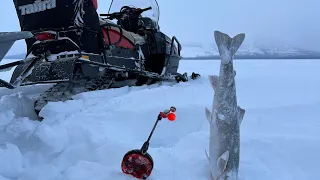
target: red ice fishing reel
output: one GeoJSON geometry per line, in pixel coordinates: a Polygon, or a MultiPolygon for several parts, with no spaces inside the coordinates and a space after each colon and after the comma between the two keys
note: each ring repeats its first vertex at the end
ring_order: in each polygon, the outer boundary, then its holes
{"type": "Polygon", "coordinates": [[[121,166],[123,173],[132,175],[136,178],[141,179],[147,179],[150,175],[152,172],[154,164],[154,162],[151,156],[147,152],[147,151],[149,147],[149,142],[158,123],[162,118],[166,118],[170,121],[174,121],[176,119],[176,115],[173,113],[177,110],[176,109],[175,107],[170,107],[170,110],[166,110],[162,112],[160,112],[155,123],[151,132],[147,140],[140,149],[131,150],[125,154],[122,161],[121,166]]]}

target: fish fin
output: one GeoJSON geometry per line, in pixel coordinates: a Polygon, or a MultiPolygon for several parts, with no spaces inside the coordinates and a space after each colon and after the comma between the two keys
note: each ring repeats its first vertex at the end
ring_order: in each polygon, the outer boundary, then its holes
{"type": "Polygon", "coordinates": [[[232,60],[232,58],[240,47],[243,42],[245,38],[245,34],[244,33],[238,34],[232,38],[231,38],[226,34],[219,31],[215,31],[214,34],[215,39],[219,52],[219,53],[223,60],[227,63],[232,60]]]}
{"type": "Polygon", "coordinates": [[[245,38],[245,34],[243,33],[239,34],[238,34],[232,38],[232,43],[230,49],[232,53],[232,55],[236,55],[235,54],[242,44],[245,38]]]}
{"type": "Polygon", "coordinates": [[[207,119],[210,124],[212,120],[212,114],[208,108],[205,108],[205,112],[206,118],[207,119]]]}
{"type": "Polygon", "coordinates": [[[215,75],[210,75],[209,78],[210,84],[211,82],[212,87],[214,90],[215,92],[217,89],[219,80],[219,76],[215,75]]]}
{"type": "Polygon", "coordinates": [[[223,173],[225,171],[229,158],[229,151],[224,152],[218,159],[217,162],[217,166],[221,173],[223,173]]]}
{"type": "Polygon", "coordinates": [[[238,106],[238,111],[239,115],[238,120],[239,118],[239,124],[241,124],[245,113],[245,112],[246,111],[238,106]]]}
{"type": "Polygon", "coordinates": [[[206,150],[205,149],[205,153],[208,160],[210,163],[210,158],[206,150]]]}
{"type": "Polygon", "coordinates": [[[210,176],[211,180],[215,180],[212,174],[212,171],[210,169],[210,176]]]}

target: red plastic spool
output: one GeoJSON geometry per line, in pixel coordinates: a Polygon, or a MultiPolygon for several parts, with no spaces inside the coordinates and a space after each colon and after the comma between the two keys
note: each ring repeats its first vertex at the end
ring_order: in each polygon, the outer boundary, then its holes
{"type": "Polygon", "coordinates": [[[154,163],[152,158],[147,152],[144,156],[141,152],[141,150],[131,150],[125,154],[122,161],[121,166],[123,173],[131,175],[139,179],[145,179],[149,177],[153,169],[153,167],[154,163]]]}

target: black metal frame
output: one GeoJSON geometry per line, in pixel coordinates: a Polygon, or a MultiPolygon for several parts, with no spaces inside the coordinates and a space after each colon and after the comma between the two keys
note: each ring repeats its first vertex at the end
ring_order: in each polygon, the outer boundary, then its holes
{"type": "Polygon", "coordinates": [[[21,64],[25,63],[24,60],[21,60],[12,62],[2,65],[0,65],[0,71],[5,69],[13,67],[21,64]]]}
{"type": "Polygon", "coordinates": [[[163,68],[166,68],[168,65],[173,54],[173,50],[175,46],[174,47],[174,42],[176,41],[178,45],[177,49],[178,48],[177,52],[178,50],[178,53],[179,57],[181,53],[180,52],[182,48],[181,44],[180,43],[176,37],[174,35],[171,39],[170,53],[168,58],[165,59],[164,66],[163,68]]]}
{"type": "MultiPolygon", "coordinates": [[[[34,65],[34,63],[38,60],[44,59],[44,57],[32,57],[34,58],[29,58],[22,60],[21,60],[6,64],[0,66],[0,70],[14,67],[15,66],[27,63],[30,63],[27,68],[24,69],[20,75],[21,76],[25,76],[31,70],[34,65]]],[[[14,89],[16,85],[19,86],[26,77],[24,77],[22,81],[17,80],[19,81],[18,82],[16,81],[13,83],[8,82],[1,79],[0,80],[0,87],[7,87],[9,89],[14,89]],[[18,83],[20,84],[15,84],[18,83]]]]}

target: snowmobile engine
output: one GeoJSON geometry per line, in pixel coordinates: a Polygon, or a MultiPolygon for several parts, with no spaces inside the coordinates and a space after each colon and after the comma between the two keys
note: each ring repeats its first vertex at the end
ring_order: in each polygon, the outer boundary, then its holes
{"type": "Polygon", "coordinates": [[[149,147],[149,142],[156,127],[158,123],[162,118],[166,118],[170,121],[174,121],[176,117],[174,113],[176,110],[176,108],[172,106],[170,110],[166,110],[162,112],[160,112],[155,123],[151,132],[147,140],[140,149],[131,150],[125,154],[122,161],[121,166],[123,173],[131,175],[139,179],[147,179],[150,175],[152,172],[154,164],[154,162],[151,156],[147,152],[147,151],[149,147]]]}

